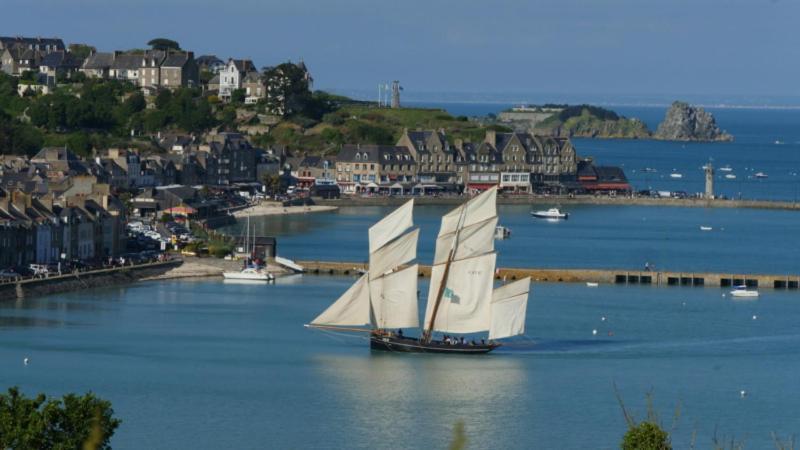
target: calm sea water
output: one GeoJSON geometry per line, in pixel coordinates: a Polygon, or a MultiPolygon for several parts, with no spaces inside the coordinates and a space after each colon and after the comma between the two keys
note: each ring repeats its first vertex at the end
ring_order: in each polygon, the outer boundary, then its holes
{"type": "Polygon", "coordinates": [[[645,393],[654,392],[656,409],[669,427],[677,405],[682,411],[672,438],[676,448],[688,448],[693,431],[697,433],[697,448],[709,448],[713,434],[744,440],[748,448],[771,448],[770,431],[785,437],[800,430],[794,411],[800,366],[800,305],[796,294],[768,291],[757,301],[736,303],[714,288],[669,288],[535,284],[528,310],[527,336],[486,357],[448,357],[370,353],[363,338],[307,330],[302,327],[354,281],[350,278],[304,276],[272,286],[229,284],[219,281],[175,281],[140,283],[126,288],[103,289],[0,304],[0,386],[19,385],[27,394],[93,391],[112,402],[123,423],[111,444],[120,449],[228,448],[446,448],[455,422],[464,421],[471,448],[505,448],[616,449],[626,427],[613,390],[615,383],[626,404],[637,417],[645,415],[645,393]]]}
{"type": "MultiPolygon", "coordinates": [[[[731,166],[736,179],[725,178],[726,172],[716,171],[715,193],[732,198],[761,199],[792,201],[800,201],[800,109],[708,108],[713,113],[719,126],[736,137],[733,143],[687,143],[644,140],[614,140],[574,139],[579,157],[593,156],[598,164],[618,165],[624,168],[627,176],[637,190],[648,189],[695,193],[704,191],[704,174],[701,167],[711,159],[715,167],[731,166]],[[769,178],[755,178],[757,172],[764,172],[769,178]],[[680,179],[670,178],[672,172],[682,174],[680,179]],[[655,173],[642,171],[645,167],[655,169],[655,173]]],[[[497,113],[514,105],[497,103],[429,103],[415,103],[419,106],[444,108],[455,115],[482,116],[491,113],[497,113]]],[[[642,119],[654,131],[666,113],[666,107],[612,106],[607,107],[622,115],[642,119]]]]}
{"type": "MultiPolygon", "coordinates": [[[[800,242],[795,238],[800,216],[795,211],[706,208],[645,207],[635,206],[623,207],[591,206],[565,207],[571,214],[568,221],[550,222],[532,218],[528,206],[499,206],[500,223],[512,229],[511,239],[495,242],[500,255],[498,266],[509,267],[602,268],[638,270],[647,262],[659,269],[691,272],[800,273],[800,242]],[[713,231],[701,232],[700,225],[714,227],[713,231]]],[[[335,212],[288,216],[253,217],[251,221],[259,235],[278,236],[278,254],[292,259],[365,261],[367,257],[367,229],[393,209],[381,207],[344,207],[335,212]]],[[[435,237],[439,229],[441,215],[449,209],[444,206],[420,206],[415,208],[415,223],[422,229],[418,253],[420,262],[429,263],[433,257],[435,237]]],[[[225,230],[237,234],[237,226],[225,230]]]]}

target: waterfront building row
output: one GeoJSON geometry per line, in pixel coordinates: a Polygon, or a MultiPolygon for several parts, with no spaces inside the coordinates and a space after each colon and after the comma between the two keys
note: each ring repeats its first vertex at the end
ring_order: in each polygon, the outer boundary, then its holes
{"type": "Polygon", "coordinates": [[[38,197],[19,190],[0,189],[0,268],[25,267],[30,264],[54,264],[76,260],[89,261],[115,257],[124,251],[124,231],[125,207],[116,197],[106,194],[79,195],[67,197],[44,196],[38,197]]]}

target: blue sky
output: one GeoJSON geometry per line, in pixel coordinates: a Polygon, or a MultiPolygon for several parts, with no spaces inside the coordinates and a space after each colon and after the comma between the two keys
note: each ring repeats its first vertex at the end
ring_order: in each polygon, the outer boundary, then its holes
{"type": "Polygon", "coordinates": [[[478,0],[328,0],[37,0],[2,0],[0,7],[0,35],[57,35],[69,42],[88,42],[103,50],[143,47],[151,37],[171,37],[198,54],[252,58],[259,67],[301,57],[308,63],[319,88],[360,89],[370,93],[379,81],[401,80],[406,92],[541,93],[582,93],[600,95],[677,94],[800,96],[800,33],[796,23],[800,16],[800,3],[796,0],[478,0]]]}

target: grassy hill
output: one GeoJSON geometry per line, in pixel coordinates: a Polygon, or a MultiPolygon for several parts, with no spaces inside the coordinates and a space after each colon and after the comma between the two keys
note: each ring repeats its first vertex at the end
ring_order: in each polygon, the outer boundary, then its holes
{"type": "MultiPolygon", "coordinates": [[[[457,139],[479,141],[484,138],[487,127],[463,117],[455,117],[440,109],[407,108],[397,109],[378,108],[372,105],[360,104],[344,104],[335,111],[324,115],[321,122],[307,127],[292,121],[284,121],[273,129],[265,140],[318,154],[327,154],[336,153],[341,144],[375,144],[390,145],[395,144],[402,134],[404,129],[443,129],[451,143],[457,139]]],[[[492,124],[489,128],[499,131],[510,131],[510,129],[492,124]]]]}

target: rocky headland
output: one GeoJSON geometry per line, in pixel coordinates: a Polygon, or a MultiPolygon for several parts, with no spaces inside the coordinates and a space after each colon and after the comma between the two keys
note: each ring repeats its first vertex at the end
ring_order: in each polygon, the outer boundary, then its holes
{"type": "Polygon", "coordinates": [[[695,107],[684,102],[676,101],[671,106],[653,136],[654,139],[680,141],[733,141],[733,136],[720,129],[712,114],[699,107],[695,107]]]}

